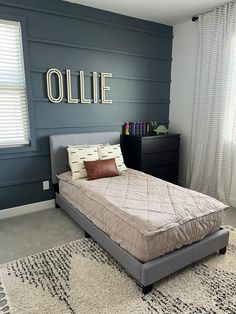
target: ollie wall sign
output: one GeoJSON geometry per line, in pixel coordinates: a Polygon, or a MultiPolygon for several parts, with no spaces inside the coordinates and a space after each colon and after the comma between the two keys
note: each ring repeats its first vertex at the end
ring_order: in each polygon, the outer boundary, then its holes
{"type": "Polygon", "coordinates": [[[101,103],[107,104],[111,104],[112,100],[106,98],[106,92],[110,91],[110,86],[107,85],[106,79],[112,77],[112,73],[100,73],[100,78],[97,72],[92,72],[91,82],[92,84],[92,99],[85,99],[85,88],[84,75],[84,71],[79,71],[79,81],[80,99],[72,97],[71,71],[71,70],[67,69],[66,72],[66,85],[65,83],[66,88],[64,88],[64,82],[63,75],[59,69],[52,68],[47,71],[46,77],[47,87],[47,95],[50,102],[57,103],[61,102],[65,97],[65,93],[67,96],[66,102],[75,104],[79,103],[98,103],[98,86],[100,86],[101,98],[101,103]],[[58,88],[57,95],[53,95],[52,86],[52,77],[54,76],[57,83],[58,88]],[[100,84],[99,84],[98,80],[100,79],[100,84]],[[66,89],[66,94],[64,90],[64,89],[66,89]]]}

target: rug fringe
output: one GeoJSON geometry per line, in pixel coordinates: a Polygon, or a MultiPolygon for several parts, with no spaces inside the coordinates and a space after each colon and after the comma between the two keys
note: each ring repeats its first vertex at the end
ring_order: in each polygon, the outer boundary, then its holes
{"type": "Polygon", "coordinates": [[[1,301],[0,299],[0,302],[6,301],[6,305],[5,303],[3,307],[2,305],[0,308],[0,313],[9,314],[9,306],[7,304],[7,300],[6,299],[2,299],[1,301]]]}
{"type": "Polygon", "coordinates": [[[223,228],[225,228],[232,231],[235,231],[236,228],[232,226],[228,225],[223,225],[223,228]]]}
{"type": "Polygon", "coordinates": [[[5,295],[3,284],[1,280],[1,273],[0,275],[0,314],[10,314],[10,308],[8,304],[8,301],[6,297],[6,293],[5,295]]]}

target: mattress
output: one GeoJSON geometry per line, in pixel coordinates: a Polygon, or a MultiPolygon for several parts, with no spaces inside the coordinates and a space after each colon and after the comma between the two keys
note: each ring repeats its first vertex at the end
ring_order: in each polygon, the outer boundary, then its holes
{"type": "Polygon", "coordinates": [[[191,190],[175,185],[139,171],[128,169],[120,175],[116,177],[99,179],[90,181],[85,178],[76,180],[71,180],[71,172],[67,172],[58,176],[59,180],[59,192],[69,203],[83,214],[99,228],[112,238],[111,239],[117,243],[135,257],[142,262],[146,262],[186,245],[193,243],[202,239],[207,235],[219,230],[224,216],[224,211],[227,206],[213,198],[191,190]]]}

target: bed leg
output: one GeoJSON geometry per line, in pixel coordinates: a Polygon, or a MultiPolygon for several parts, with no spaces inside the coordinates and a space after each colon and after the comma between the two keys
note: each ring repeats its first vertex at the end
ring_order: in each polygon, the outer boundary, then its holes
{"type": "Polygon", "coordinates": [[[90,234],[88,234],[85,230],[85,238],[91,238],[90,234]]]}
{"type": "Polygon", "coordinates": [[[224,255],[226,252],[227,248],[225,247],[219,250],[219,254],[224,255]]]}
{"type": "Polygon", "coordinates": [[[147,286],[143,286],[142,289],[142,293],[145,295],[152,291],[153,287],[153,284],[151,284],[147,286]]]}

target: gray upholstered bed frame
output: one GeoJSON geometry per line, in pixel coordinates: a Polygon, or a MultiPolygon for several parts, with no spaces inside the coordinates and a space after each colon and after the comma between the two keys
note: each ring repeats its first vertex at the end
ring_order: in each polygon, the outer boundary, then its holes
{"type": "MultiPolygon", "coordinates": [[[[113,241],[110,237],[97,227],[81,213],[68,202],[58,193],[56,193],[56,204],[62,208],[85,232],[86,236],[90,236],[116,259],[126,270],[130,274],[142,285],[143,292],[148,294],[152,289],[153,283],[176,271],[181,269],[197,261],[218,251],[222,254],[226,253],[226,248],[228,244],[229,235],[229,231],[223,228],[199,241],[153,260],[148,262],[142,263],[113,241]]],[[[50,148],[51,162],[52,182],[57,185],[58,181],[56,175],[69,170],[67,153],[66,148],[68,145],[97,144],[107,143],[116,144],[120,142],[120,134],[117,132],[100,132],[96,133],[88,133],[72,134],[50,135],[50,148]]]]}

